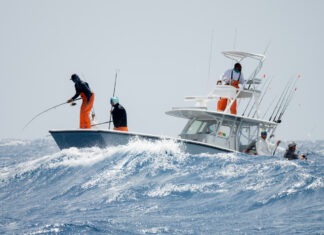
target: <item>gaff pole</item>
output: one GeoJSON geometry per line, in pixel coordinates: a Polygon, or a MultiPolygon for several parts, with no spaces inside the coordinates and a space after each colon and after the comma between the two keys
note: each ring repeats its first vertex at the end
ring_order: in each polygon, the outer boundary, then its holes
{"type": "MultiPolygon", "coordinates": [[[[114,87],[113,92],[113,96],[111,97],[114,97],[115,96],[116,84],[117,79],[119,70],[116,70],[115,76],[114,87]]],[[[108,128],[110,131],[110,127],[112,120],[111,121],[112,118],[112,113],[111,115],[112,110],[112,106],[110,112],[109,126],[108,128]]]]}

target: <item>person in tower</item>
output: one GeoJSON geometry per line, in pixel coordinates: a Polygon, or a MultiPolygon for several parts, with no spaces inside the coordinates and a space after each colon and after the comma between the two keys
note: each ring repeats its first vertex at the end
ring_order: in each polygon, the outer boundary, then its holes
{"type": "Polygon", "coordinates": [[[93,105],[94,101],[94,97],[95,95],[91,90],[88,83],[81,80],[77,74],[73,74],[70,80],[74,81],[75,86],[75,90],[76,92],[74,96],[67,101],[67,103],[70,103],[77,99],[80,95],[82,99],[82,104],[80,108],[80,120],[79,127],[82,129],[86,129],[91,128],[90,112],[91,112],[93,105]]]}
{"type": "MultiPolygon", "coordinates": [[[[239,84],[243,85],[241,86],[243,87],[245,83],[244,76],[242,72],[242,67],[240,63],[236,63],[233,69],[230,69],[226,71],[225,72],[222,76],[222,80],[226,85],[230,85],[238,89],[239,89],[239,84]]],[[[220,98],[220,99],[217,104],[217,110],[220,111],[224,111],[226,108],[228,101],[228,99],[226,98],[220,98]]],[[[237,102],[235,99],[232,105],[231,104],[230,110],[231,114],[237,114],[237,102]]],[[[219,81],[216,82],[219,83],[219,81]]]]}

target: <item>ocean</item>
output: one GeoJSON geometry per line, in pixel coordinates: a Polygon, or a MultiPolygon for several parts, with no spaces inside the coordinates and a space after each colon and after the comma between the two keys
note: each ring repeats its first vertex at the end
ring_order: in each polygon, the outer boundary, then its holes
{"type": "Polygon", "coordinates": [[[125,146],[117,146],[105,149],[93,148],[59,150],[52,138],[45,137],[40,139],[30,140],[4,139],[0,141],[0,234],[324,234],[324,141],[299,141],[297,147],[300,152],[308,154],[308,160],[288,161],[282,157],[285,144],[277,151],[276,156],[250,156],[239,153],[229,153],[188,155],[179,144],[166,140],[152,142],[140,140],[135,140],[125,146]]]}

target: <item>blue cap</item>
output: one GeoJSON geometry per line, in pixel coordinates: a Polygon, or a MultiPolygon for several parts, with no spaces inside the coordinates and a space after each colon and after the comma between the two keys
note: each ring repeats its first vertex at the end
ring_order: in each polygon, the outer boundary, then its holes
{"type": "Polygon", "coordinates": [[[267,135],[267,131],[263,131],[262,130],[261,135],[267,135]]]}
{"type": "Polygon", "coordinates": [[[115,96],[113,97],[111,97],[110,102],[112,105],[117,105],[115,104],[119,103],[119,98],[115,96]]]}

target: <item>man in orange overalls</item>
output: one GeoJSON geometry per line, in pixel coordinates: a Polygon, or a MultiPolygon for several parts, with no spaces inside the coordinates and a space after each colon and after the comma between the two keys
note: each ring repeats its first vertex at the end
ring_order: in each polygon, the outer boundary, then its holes
{"type": "Polygon", "coordinates": [[[75,84],[75,88],[76,92],[75,94],[72,98],[67,101],[67,103],[69,103],[73,101],[80,96],[81,96],[82,100],[82,104],[80,110],[80,128],[84,129],[91,128],[90,113],[92,109],[94,101],[94,94],[91,90],[87,82],[82,81],[77,74],[72,74],[71,79],[75,84]]]}
{"type": "MultiPolygon", "coordinates": [[[[230,69],[225,72],[222,77],[222,79],[225,83],[227,85],[231,85],[238,89],[240,84],[244,85],[245,83],[244,77],[242,71],[242,67],[240,63],[236,63],[233,69],[230,69]]],[[[217,106],[217,110],[220,111],[224,111],[226,108],[228,101],[228,99],[226,98],[221,98],[218,102],[217,106]]],[[[232,105],[231,104],[230,110],[231,114],[237,114],[237,103],[235,99],[232,105]]]]}

